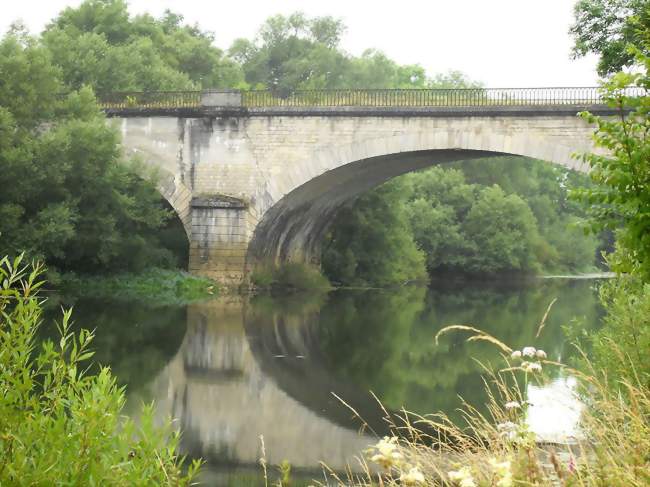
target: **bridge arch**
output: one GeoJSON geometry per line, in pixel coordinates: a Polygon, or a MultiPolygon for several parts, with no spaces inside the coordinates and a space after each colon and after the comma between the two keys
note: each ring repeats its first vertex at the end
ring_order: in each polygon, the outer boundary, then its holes
{"type": "Polygon", "coordinates": [[[585,163],[571,156],[578,148],[587,150],[583,138],[575,140],[572,147],[552,136],[536,135],[523,131],[516,133],[503,133],[464,130],[404,133],[392,136],[371,138],[312,151],[305,159],[289,168],[283,177],[294,187],[274,204],[263,210],[248,247],[247,268],[252,269],[261,262],[278,263],[288,261],[318,263],[320,258],[320,244],[337,211],[363,193],[397,176],[447,162],[503,156],[517,156],[547,161],[575,171],[588,172],[585,163]]]}
{"type": "Polygon", "coordinates": [[[191,222],[191,208],[192,192],[187,186],[171,173],[162,173],[157,182],[157,188],[162,196],[174,210],[182,224],[189,242],[192,237],[191,222]]]}
{"type": "Polygon", "coordinates": [[[498,98],[479,101],[478,105],[387,105],[369,106],[287,104],[286,100],[264,99],[229,104],[180,104],[168,106],[115,107],[106,109],[114,125],[121,131],[125,152],[138,154],[146,164],[161,169],[160,191],[178,214],[190,240],[188,271],[229,284],[239,285],[260,260],[316,262],[320,257],[319,244],[336,211],[360,194],[396,176],[440,163],[500,155],[514,155],[544,160],[578,171],[587,170],[571,153],[593,150],[593,128],[576,114],[584,109],[602,116],[613,116],[613,110],[592,97],[548,97],[543,94],[532,99],[498,98]]]}

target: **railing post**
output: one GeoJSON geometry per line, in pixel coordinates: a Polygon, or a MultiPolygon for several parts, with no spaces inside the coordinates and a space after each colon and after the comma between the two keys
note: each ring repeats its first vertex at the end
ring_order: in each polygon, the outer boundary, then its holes
{"type": "Polygon", "coordinates": [[[242,107],[242,94],[240,90],[216,89],[208,89],[203,91],[202,90],[200,103],[201,107],[208,107],[212,108],[217,107],[242,107]]]}

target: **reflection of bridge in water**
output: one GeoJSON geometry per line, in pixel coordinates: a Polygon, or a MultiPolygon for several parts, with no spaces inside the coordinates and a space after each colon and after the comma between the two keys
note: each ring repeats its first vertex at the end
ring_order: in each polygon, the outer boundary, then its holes
{"type": "Polygon", "coordinates": [[[352,418],[352,413],[331,395],[332,390],[358,408],[371,425],[381,427],[382,422],[379,410],[367,411],[368,398],[350,385],[340,383],[331,378],[323,366],[317,344],[315,314],[305,313],[288,318],[276,316],[270,311],[258,317],[254,311],[247,310],[242,297],[189,305],[187,332],[179,351],[153,382],[153,387],[158,415],[175,417],[182,432],[182,449],[192,456],[200,456],[211,464],[256,465],[261,457],[260,434],[264,437],[267,461],[271,464],[278,464],[287,459],[294,468],[314,469],[322,460],[337,471],[357,463],[353,458],[374,441],[372,437],[357,432],[361,422],[352,418]]]}

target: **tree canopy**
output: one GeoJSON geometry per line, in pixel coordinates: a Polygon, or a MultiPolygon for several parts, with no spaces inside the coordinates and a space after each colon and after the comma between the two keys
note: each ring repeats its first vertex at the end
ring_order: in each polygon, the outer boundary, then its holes
{"type": "Polygon", "coordinates": [[[578,272],[591,269],[595,263],[597,243],[596,238],[584,235],[575,224],[583,213],[580,206],[568,200],[568,182],[572,180],[581,185],[587,184],[587,176],[580,176],[547,163],[515,157],[501,157],[477,161],[463,161],[401,176],[364,195],[336,216],[323,251],[323,269],[335,281],[353,285],[363,284],[396,283],[424,277],[427,270],[430,275],[444,273],[490,275],[501,273],[524,274],[543,272],[578,272]],[[378,264],[375,253],[390,264],[378,264]],[[359,265],[368,259],[371,263],[359,265]]]}
{"type": "Polygon", "coordinates": [[[254,88],[269,88],[281,93],[299,89],[368,88],[401,88],[456,87],[477,85],[458,72],[430,77],[420,65],[400,65],[380,51],[368,49],[359,57],[351,56],[340,47],[341,36],[347,30],[341,20],[329,16],[309,18],[300,12],[288,16],[278,15],[269,18],[259,30],[257,37],[253,40],[240,38],[234,41],[228,52],[242,67],[247,84],[254,88]]]}
{"type": "Polygon", "coordinates": [[[128,164],[123,160],[119,151],[119,135],[109,126],[95,104],[94,94],[90,88],[83,88],[63,98],[59,96],[64,86],[60,79],[61,70],[53,64],[50,52],[34,39],[9,35],[0,42],[0,141],[0,248],[13,255],[26,251],[32,256],[44,259],[52,266],[83,271],[132,268],[137,269],[152,263],[168,262],[172,257],[158,244],[156,233],[170,215],[162,205],[153,180],[142,179],[133,168],[134,161],[128,164]]]}
{"type": "Polygon", "coordinates": [[[573,53],[576,58],[590,53],[599,55],[598,72],[601,76],[610,75],[634,64],[635,56],[630,47],[644,50],[647,54],[648,28],[650,21],[650,3],[646,0],[579,0],[574,7],[575,22],[569,32],[574,35],[575,42],[573,53]]]}
{"type": "Polygon", "coordinates": [[[61,69],[63,83],[72,90],[87,85],[92,86],[97,95],[113,91],[187,90],[191,89],[232,87],[243,81],[239,66],[214,45],[214,37],[211,33],[202,31],[199,27],[183,24],[183,16],[167,10],[161,18],[155,18],[148,14],[129,16],[126,0],[86,0],[77,8],[66,7],[47,27],[42,36],[43,43],[51,53],[53,63],[61,69]]]}

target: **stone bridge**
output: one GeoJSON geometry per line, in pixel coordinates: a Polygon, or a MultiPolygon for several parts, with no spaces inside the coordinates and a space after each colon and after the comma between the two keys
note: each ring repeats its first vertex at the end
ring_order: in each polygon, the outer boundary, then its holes
{"type": "Polygon", "coordinates": [[[265,92],[204,92],[168,102],[130,97],[120,102],[108,101],[103,106],[112,123],[121,131],[124,152],[134,154],[160,170],[160,190],[183,222],[190,244],[190,271],[230,284],[243,282],[255,265],[293,261],[318,263],[321,240],[337,210],[362,193],[400,174],[451,161],[484,158],[497,155],[515,155],[549,161],[574,170],[587,170],[571,154],[592,149],[592,128],[575,115],[585,109],[605,116],[613,111],[598,101],[597,89],[512,90],[504,95],[503,90],[471,90],[409,90],[310,92],[281,97],[265,92]]]}

